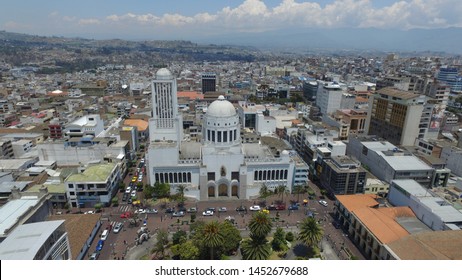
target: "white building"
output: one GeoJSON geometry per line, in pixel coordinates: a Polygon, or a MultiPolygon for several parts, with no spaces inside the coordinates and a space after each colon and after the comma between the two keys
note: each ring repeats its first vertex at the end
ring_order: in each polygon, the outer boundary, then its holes
{"type": "Polygon", "coordinates": [[[421,186],[420,184],[413,180],[392,180],[388,196],[389,202],[395,206],[406,206],[410,207],[418,218],[429,227],[433,230],[460,230],[462,227],[462,213],[456,209],[449,203],[442,198],[438,197],[429,190],[421,186]]]}
{"type": "Polygon", "coordinates": [[[66,125],[65,132],[66,137],[72,137],[95,136],[99,135],[104,129],[104,124],[102,120],[99,115],[93,114],[95,115],[87,115],[80,118],[66,125]]]}
{"type": "Polygon", "coordinates": [[[276,151],[258,143],[241,143],[241,127],[238,114],[234,106],[222,96],[210,104],[203,119],[202,128],[202,142],[195,142],[183,141],[181,135],[182,119],[176,112],[176,81],[168,69],[161,69],[156,73],[156,78],[153,82],[153,113],[155,117],[150,120],[150,141],[148,156],[148,170],[149,181],[151,185],[157,182],[170,184],[173,193],[178,185],[187,185],[186,195],[201,200],[239,198],[243,199],[257,197],[261,186],[265,184],[271,189],[283,184],[290,192],[295,183],[307,182],[308,168],[304,162],[294,153],[287,151],[276,151]]]}
{"type": "Polygon", "coordinates": [[[324,115],[325,114],[333,114],[336,110],[341,109],[342,97],[345,92],[343,88],[337,83],[331,82],[326,82],[320,81],[318,87],[316,98],[316,105],[320,108],[320,112],[324,115]]]}
{"type": "Polygon", "coordinates": [[[112,198],[117,191],[119,180],[122,178],[121,173],[120,164],[114,163],[103,163],[89,166],[81,173],[69,175],[65,180],[66,191],[72,208],[93,207],[96,203],[109,204],[112,198]]]}
{"type": "Polygon", "coordinates": [[[22,139],[11,143],[13,144],[12,145],[15,158],[19,158],[23,155],[31,151],[31,150],[33,146],[33,142],[30,140],[22,139]]]}
{"type": "Polygon", "coordinates": [[[435,172],[435,169],[431,167],[408,151],[401,150],[387,141],[372,141],[368,138],[351,137],[347,147],[347,154],[352,156],[359,160],[364,165],[369,168],[370,172],[380,180],[390,183],[392,180],[399,179],[413,179],[417,181],[421,184],[427,187],[432,187],[433,181],[432,179],[435,172]]]}

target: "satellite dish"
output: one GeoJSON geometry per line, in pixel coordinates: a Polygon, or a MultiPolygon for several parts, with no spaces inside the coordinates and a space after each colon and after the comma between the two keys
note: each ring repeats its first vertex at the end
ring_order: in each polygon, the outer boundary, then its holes
{"type": "Polygon", "coordinates": [[[128,85],[124,84],[123,86],[122,84],[122,89],[127,89],[128,87],[128,85]]]}

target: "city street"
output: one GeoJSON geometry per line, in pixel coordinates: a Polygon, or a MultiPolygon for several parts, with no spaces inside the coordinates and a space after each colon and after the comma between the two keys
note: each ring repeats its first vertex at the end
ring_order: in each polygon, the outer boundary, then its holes
{"type": "MultiPolygon", "coordinates": [[[[159,229],[166,230],[171,233],[180,230],[188,231],[192,213],[185,213],[185,217],[174,217],[170,214],[166,214],[164,209],[175,206],[175,202],[156,206],[158,214],[139,214],[140,221],[137,226],[130,225],[129,219],[120,217],[121,213],[132,212],[137,208],[127,203],[123,203],[115,207],[104,208],[105,215],[109,217],[109,221],[104,221],[101,231],[110,225],[114,226],[118,221],[123,223],[122,230],[118,233],[110,233],[101,252],[100,259],[124,259],[130,249],[136,246],[137,232],[144,223],[152,236],[159,229]]],[[[297,231],[297,226],[307,215],[313,215],[320,223],[324,231],[324,235],[321,248],[327,248],[326,251],[336,253],[324,254],[327,259],[349,259],[352,255],[359,259],[363,259],[361,254],[341,229],[336,229],[333,224],[334,203],[326,198],[328,207],[319,204],[318,199],[309,201],[306,207],[301,206],[299,210],[271,210],[269,215],[274,218],[279,214],[279,221],[273,223],[278,226],[297,231]],[[351,253],[347,254],[345,248],[351,253]]],[[[198,209],[196,220],[209,221],[214,220],[223,221],[229,217],[233,218],[237,228],[245,232],[247,224],[252,216],[252,211],[248,210],[252,205],[264,204],[264,200],[242,200],[237,200],[216,201],[218,200],[196,202],[188,200],[185,204],[186,208],[194,207],[198,209]],[[226,207],[226,212],[215,212],[213,216],[203,216],[202,212],[208,208],[217,208],[226,207]],[[237,212],[236,207],[246,206],[248,212],[237,212]]],[[[284,195],[284,202],[289,206],[291,201],[297,199],[297,195],[284,195]]],[[[282,200],[276,194],[266,199],[266,204],[270,205],[277,200],[282,200]]],[[[310,182],[310,186],[316,193],[316,198],[320,196],[319,189],[310,182]]],[[[149,243],[154,242],[150,239],[149,243]]],[[[93,245],[97,243],[96,239],[93,245]]]]}

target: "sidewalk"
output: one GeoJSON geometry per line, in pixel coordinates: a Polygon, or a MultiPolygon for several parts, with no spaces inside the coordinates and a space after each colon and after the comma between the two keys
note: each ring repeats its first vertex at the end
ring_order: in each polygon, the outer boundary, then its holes
{"type": "Polygon", "coordinates": [[[339,260],[339,257],[331,246],[329,242],[324,238],[321,241],[321,246],[322,250],[321,255],[325,260],[339,260]]]}

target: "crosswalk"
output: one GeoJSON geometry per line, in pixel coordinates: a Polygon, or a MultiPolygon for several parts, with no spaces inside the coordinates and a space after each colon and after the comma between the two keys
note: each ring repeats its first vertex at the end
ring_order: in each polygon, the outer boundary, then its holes
{"type": "Polygon", "coordinates": [[[120,207],[119,205],[118,212],[124,213],[122,212],[125,212],[130,211],[132,207],[131,205],[121,205],[120,207]]]}

